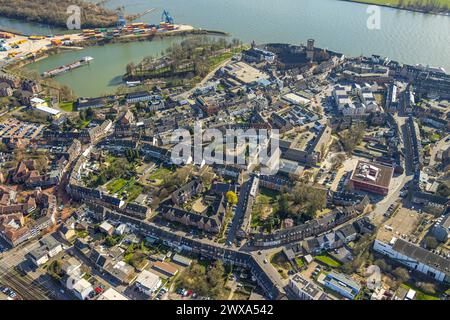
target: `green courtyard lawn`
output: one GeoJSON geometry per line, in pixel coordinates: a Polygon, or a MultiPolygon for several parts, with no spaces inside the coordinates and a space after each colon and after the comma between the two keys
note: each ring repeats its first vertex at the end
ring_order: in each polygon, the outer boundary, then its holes
{"type": "Polygon", "coordinates": [[[112,194],[119,194],[120,197],[126,195],[126,200],[129,202],[135,200],[143,190],[142,186],[138,184],[134,177],[129,180],[126,180],[122,178],[118,178],[113,180],[106,185],[107,190],[112,194]]]}
{"type": "Polygon", "coordinates": [[[127,182],[127,180],[120,178],[116,179],[115,179],[108,183],[106,186],[107,189],[110,193],[115,194],[121,190],[125,185],[127,182]]]}
{"type": "Polygon", "coordinates": [[[160,185],[164,180],[167,177],[173,172],[168,169],[163,167],[161,167],[159,168],[149,175],[148,179],[153,180],[154,180],[156,185],[160,185]]]}
{"type": "Polygon", "coordinates": [[[142,193],[143,189],[136,181],[133,177],[128,183],[124,189],[127,195],[127,201],[132,201],[134,200],[142,193]]]}
{"type": "Polygon", "coordinates": [[[401,285],[404,288],[409,289],[407,290],[412,289],[416,291],[416,294],[415,299],[418,300],[440,300],[439,298],[435,296],[429,295],[423,292],[419,289],[415,287],[413,287],[405,283],[401,285]]]}
{"type": "Polygon", "coordinates": [[[60,109],[67,112],[71,112],[74,111],[74,102],[64,102],[59,105],[59,107],[60,109]]]}
{"type": "Polygon", "coordinates": [[[277,214],[278,210],[278,199],[279,193],[265,188],[261,188],[260,192],[257,197],[253,207],[252,216],[252,227],[256,228],[259,227],[266,227],[266,221],[269,217],[277,214]]]}
{"type": "Polygon", "coordinates": [[[325,264],[333,268],[337,268],[341,266],[341,263],[335,260],[329,256],[327,255],[320,255],[314,257],[315,259],[316,260],[325,264]]]}
{"type": "Polygon", "coordinates": [[[302,268],[304,266],[304,262],[302,258],[298,257],[296,257],[295,260],[298,268],[302,268]]]}

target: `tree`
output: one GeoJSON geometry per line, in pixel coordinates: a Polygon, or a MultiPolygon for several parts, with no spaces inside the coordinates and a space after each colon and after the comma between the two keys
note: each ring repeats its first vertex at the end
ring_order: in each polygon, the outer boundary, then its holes
{"type": "Polygon", "coordinates": [[[41,173],[45,173],[47,171],[48,165],[48,160],[46,156],[44,155],[40,155],[35,161],[35,167],[37,171],[41,173]]]}
{"type": "Polygon", "coordinates": [[[361,123],[354,126],[353,126],[348,130],[341,134],[341,141],[345,151],[349,154],[351,154],[354,150],[361,142],[364,136],[365,130],[365,124],[361,123]]]}
{"type": "Polygon", "coordinates": [[[436,288],[434,284],[433,283],[425,282],[417,282],[417,286],[425,292],[425,293],[430,294],[432,295],[436,293],[436,288]]]}
{"type": "Polygon", "coordinates": [[[134,76],[135,74],[136,69],[136,65],[133,63],[128,63],[126,67],[126,71],[127,75],[134,76]]]}
{"type": "Polygon", "coordinates": [[[231,191],[228,191],[226,194],[226,198],[228,203],[232,205],[236,205],[238,201],[238,198],[235,192],[231,191]]]}
{"type": "Polygon", "coordinates": [[[117,243],[117,239],[111,236],[107,236],[105,240],[105,244],[109,247],[112,247],[116,245],[117,243]]]}
{"type": "Polygon", "coordinates": [[[0,142],[0,152],[7,152],[8,150],[8,148],[6,144],[2,142],[0,142]]]}
{"type": "Polygon", "coordinates": [[[332,170],[336,170],[340,168],[345,160],[345,158],[346,158],[344,154],[337,154],[331,158],[331,163],[332,167],[331,168],[332,170]]]}
{"type": "Polygon", "coordinates": [[[407,282],[410,278],[409,272],[405,268],[399,267],[393,271],[393,273],[394,275],[403,282],[407,282]]]}
{"type": "Polygon", "coordinates": [[[450,190],[449,183],[447,182],[443,182],[445,183],[441,183],[438,187],[437,194],[443,197],[448,198],[450,195],[450,190]]]}
{"type": "Polygon", "coordinates": [[[428,249],[436,249],[439,245],[439,243],[435,237],[431,236],[427,236],[424,240],[425,240],[425,244],[428,249]]]}
{"type": "Polygon", "coordinates": [[[206,186],[208,186],[212,184],[215,178],[215,174],[211,167],[209,166],[204,166],[199,173],[200,179],[201,177],[202,183],[206,186]]]}
{"type": "Polygon", "coordinates": [[[382,271],[389,272],[393,269],[391,267],[384,259],[378,259],[374,261],[374,264],[378,266],[382,271]]]}
{"type": "Polygon", "coordinates": [[[219,260],[214,263],[213,267],[209,270],[207,275],[209,284],[213,287],[221,286],[223,283],[223,276],[225,272],[224,266],[222,261],[219,260]]]}

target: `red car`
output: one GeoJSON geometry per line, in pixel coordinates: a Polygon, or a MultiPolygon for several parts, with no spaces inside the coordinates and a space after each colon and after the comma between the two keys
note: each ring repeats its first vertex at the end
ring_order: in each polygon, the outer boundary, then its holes
{"type": "Polygon", "coordinates": [[[97,295],[103,292],[103,289],[99,287],[96,287],[95,290],[95,292],[97,295]]]}

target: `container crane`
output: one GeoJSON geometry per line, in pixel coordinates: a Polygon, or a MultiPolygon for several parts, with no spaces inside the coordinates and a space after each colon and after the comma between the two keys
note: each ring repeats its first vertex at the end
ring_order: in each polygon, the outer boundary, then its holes
{"type": "Polygon", "coordinates": [[[154,8],[148,9],[141,13],[136,14],[125,17],[125,6],[122,5],[116,9],[117,14],[118,18],[118,27],[121,28],[125,27],[127,23],[127,19],[131,22],[144,16],[151,13],[157,9],[154,8]]]}
{"type": "Polygon", "coordinates": [[[122,28],[126,26],[125,12],[124,14],[125,7],[123,6],[121,6],[116,9],[118,19],[117,23],[119,28],[122,28]]]}
{"type": "Polygon", "coordinates": [[[133,15],[128,19],[131,21],[133,21],[142,17],[146,15],[151,13],[157,9],[153,8],[150,8],[152,9],[148,9],[141,13],[134,15],[133,15]]]}
{"type": "Polygon", "coordinates": [[[174,20],[173,18],[167,10],[164,10],[161,17],[161,21],[166,23],[169,24],[174,24],[174,20]]]}

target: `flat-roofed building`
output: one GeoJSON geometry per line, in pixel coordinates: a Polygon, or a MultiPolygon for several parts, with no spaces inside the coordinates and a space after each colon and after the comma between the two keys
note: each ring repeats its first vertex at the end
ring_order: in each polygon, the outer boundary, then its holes
{"type": "Polygon", "coordinates": [[[149,271],[145,270],[143,270],[139,275],[136,280],[136,285],[139,290],[145,294],[149,296],[153,294],[160,287],[162,283],[161,278],[157,275],[149,271]]]}
{"type": "Polygon", "coordinates": [[[88,298],[90,293],[94,290],[91,283],[86,280],[82,278],[73,278],[68,280],[69,282],[67,283],[72,283],[71,291],[78,299],[83,300],[87,299],[88,298]]]}
{"type": "Polygon", "coordinates": [[[359,190],[365,191],[381,195],[388,195],[390,183],[393,176],[394,168],[371,162],[359,161],[358,162],[355,169],[353,172],[350,180],[354,189],[359,190]]]}
{"type": "Polygon", "coordinates": [[[349,299],[354,299],[359,293],[362,287],[358,283],[346,275],[340,274],[334,272],[330,272],[324,279],[324,285],[329,288],[337,292],[341,295],[349,299]]]}
{"type": "Polygon", "coordinates": [[[298,274],[293,275],[295,276],[290,277],[289,282],[289,287],[296,296],[301,300],[330,300],[330,297],[319,287],[310,281],[307,280],[298,274]]]}
{"type": "Polygon", "coordinates": [[[175,254],[172,259],[173,261],[174,262],[180,265],[187,267],[191,265],[192,264],[192,260],[188,258],[178,254],[175,254]]]}
{"type": "Polygon", "coordinates": [[[379,229],[373,246],[374,250],[407,267],[412,270],[415,270],[435,279],[442,282],[450,282],[450,259],[436,254],[413,243],[417,239],[412,234],[417,230],[420,225],[420,214],[411,210],[403,208],[399,212],[386,222],[384,226],[379,229]]]}

